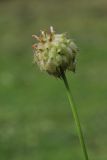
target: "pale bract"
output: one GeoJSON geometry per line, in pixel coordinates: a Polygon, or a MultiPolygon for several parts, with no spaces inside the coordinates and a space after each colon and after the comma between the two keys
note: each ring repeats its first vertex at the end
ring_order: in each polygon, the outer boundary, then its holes
{"type": "Polygon", "coordinates": [[[33,45],[34,55],[34,63],[37,63],[41,71],[45,71],[52,75],[56,76],[57,77],[61,77],[61,70],[66,71],[66,70],[70,70],[74,72],[75,72],[76,62],[76,55],[78,51],[78,49],[74,42],[70,39],[66,37],[68,36],[64,33],[65,34],[56,34],[52,27],[50,27],[50,31],[49,32],[41,31],[41,35],[39,37],[35,35],[31,36],[34,37],[37,41],[38,42],[33,45]]]}

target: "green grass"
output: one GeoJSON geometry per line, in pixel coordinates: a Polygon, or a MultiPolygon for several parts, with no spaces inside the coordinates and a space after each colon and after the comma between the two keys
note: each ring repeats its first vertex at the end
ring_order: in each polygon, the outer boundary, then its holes
{"type": "Polygon", "coordinates": [[[59,32],[68,32],[68,35],[75,40],[80,49],[80,52],[78,56],[78,60],[77,71],[75,75],[71,73],[66,73],[70,84],[71,90],[74,96],[82,125],[89,154],[90,160],[107,160],[107,155],[106,151],[107,145],[107,129],[106,125],[107,119],[106,112],[107,114],[107,70],[106,72],[107,64],[107,23],[106,18],[107,14],[106,9],[107,1],[101,0],[88,2],[84,0],[80,1],[78,0],[74,1],[72,0],[64,1],[58,0],[51,1],[47,0],[29,1],[15,1],[0,1],[0,9],[1,13],[0,22],[0,159],[3,160],[49,160],[83,160],[83,157],[79,143],[76,130],[67,98],[65,93],[65,89],[62,82],[46,74],[39,71],[36,66],[32,64],[32,59],[33,55],[31,46],[34,42],[30,36],[35,33],[39,34],[39,29],[47,29],[51,24],[59,32]]]}

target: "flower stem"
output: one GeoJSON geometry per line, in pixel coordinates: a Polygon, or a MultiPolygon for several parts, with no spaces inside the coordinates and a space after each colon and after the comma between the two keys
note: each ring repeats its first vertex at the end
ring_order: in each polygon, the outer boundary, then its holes
{"type": "Polygon", "coordinates": [[[72,97],[68,82],[66,76],[64,72],[62,70],[61,75],[61,76],[64,82],[66,88],[68,100],[69,100],[70,106],[72,110],[73,115],[76,125],[77,129],[80,142],[80,143],[82,147],[83,152],[85,159],[85,160],[89,160],[86,148],[86,145],[85,144],[83,135],[80,122],[77,111],[74,101],[72,97]]]}

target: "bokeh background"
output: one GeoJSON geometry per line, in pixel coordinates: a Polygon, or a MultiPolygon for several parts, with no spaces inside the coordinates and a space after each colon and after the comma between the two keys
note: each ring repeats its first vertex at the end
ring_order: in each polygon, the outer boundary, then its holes
{"type": "Polygon", "coordinates": [[[78,61],[76,74],[68,73],[67,74],[72,92],[77,106],[89,154],[90,160],[107,160],[107,1],[105,0],[35,0],[0,0],[0,160],[82,160],[84,159],[78,139],[76,129],[63,84],[62,82],[49,75],[40,72],[36,65],[32,63],[33,59],[33,55],[31,46],[34,42],[31,36],[33,34],[39,34],[39,29],[48,29],[50,25],[53,25],[57,33],[68,32],[68,36],[74,39],[80,49],[78,56],[78,61]]]}

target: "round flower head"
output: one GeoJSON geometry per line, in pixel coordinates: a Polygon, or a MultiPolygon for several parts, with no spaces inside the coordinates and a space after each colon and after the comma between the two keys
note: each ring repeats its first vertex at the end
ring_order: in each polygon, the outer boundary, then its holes
{"type": "Polygon", "coordinates": [[[34,63],[36,62],[39,67],[42,71],[45,71],[52,75],[56,76],[57,77],[61,77],[61,69],[63,72],[67,70],[67,69],[72,71],[75,72],[76,62],[76,54],[78,50],[77,47],[74,42],[70,39],[68,39],[65,33],[63,34],[56,34],[53,29],[53,27],[50,27],[50,31],[49,32],[41,31],[41,35],[39,37],[35,35],[31,36],[34,38],[39,42],[37,43],[36,43],[32,46],[34,50],[34,63]]]}

